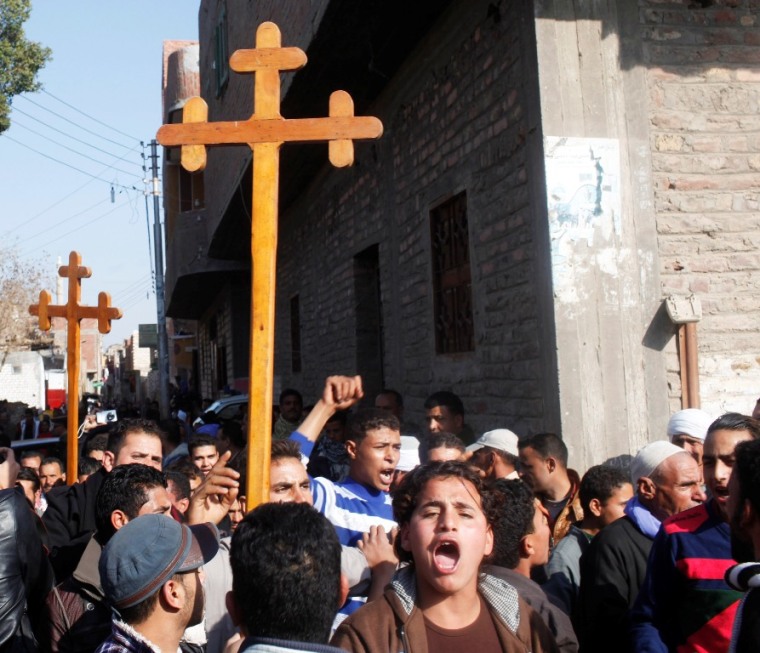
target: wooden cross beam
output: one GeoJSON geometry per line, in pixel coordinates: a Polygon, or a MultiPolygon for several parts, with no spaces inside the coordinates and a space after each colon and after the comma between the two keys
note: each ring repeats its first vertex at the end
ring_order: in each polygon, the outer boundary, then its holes
{"type": "Polygon", "coordinates": [[[207,123],[208,107],[202,98],[191,98],[183,109],[183,124],[164,125],[158,130],[157,139],[164,147],[181,146],[182,167],[192,172],[204,169],[206,162],[206,145],[248,144],[253,152],[253,184],[251,240],[252,270],[252,293],[249,376],[249,406],[246,498],[250,508],[268,500],[273,387],[274,331],[279,169],[279,149],[286,142],[328,141],[329,159],[334,166],[343,167],[353,164],[353,140],[381,137],[383,126],[376,117],[355,117],[351,95],[338,90],[330,96],[328,118],[284,119],[280,114],[280,72],[300,69],[307,63],[306,54],[298,48],[282,48],[279,28],[274,23],[265,22],[257,29],[255,50],[237,50],[230,58],[230,68],[239,73],[254,73],[254,114],[246,121],[207,123]]]}
{"type": "Polygon", "coordinates": [[[100,333],[109,333],[111,328],[111,320],[122,318],[120,309],[110,306],[110,295],[104,291],[99,293],[97,307],[81,305],[81,279],[91,277],[91,269],[81,265],[81,255],[73,250],[69,257],[69,264],[59,267],[59,276],[68,278],[68,302],[64,305],[51,305],[52,298],[50,292],[42,290],[39,296],[39,303],[29,307],[30,314],[38,316],[40,330],[49,331],[52,325],[51,318],[58,317],[67,319],[67,375],[68,379],[67,400],[67,481],[71,486],[77,479],[78,454],[79,379],[81,351],[81,335],[80,320],[86,318],[97,319],[100,333]]]}

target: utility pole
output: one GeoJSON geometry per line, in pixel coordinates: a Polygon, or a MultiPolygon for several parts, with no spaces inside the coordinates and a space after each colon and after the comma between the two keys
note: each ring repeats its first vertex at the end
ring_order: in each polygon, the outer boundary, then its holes
{"type": "Polygon", "coordinates": [[[158,166],[157,141],[153,138],[151,145],[152,189],[154,211],[155,284],[157,312],[158,361],[159,383],[159,409],[161,418],[166,420],[169,416],[169,366],[166,324],[164,278],[163,243],[160,214],[158,166]]]}

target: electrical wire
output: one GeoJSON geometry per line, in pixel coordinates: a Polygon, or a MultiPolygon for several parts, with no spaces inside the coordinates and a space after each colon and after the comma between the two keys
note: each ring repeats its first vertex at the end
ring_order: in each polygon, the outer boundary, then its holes
{"type": "Polygon", "coordinates": [[[62,225],[77,217],[78,217],[88,212],[94,208],[109,201],[109,198],[104,198],[87,208],[63,220],[59,221],[51,227],[19,240],[15,243],[17,246],[25,243],[62,225]]]}
{"type": "Polygon", "coordinates": [[[70,104],[54,95],[45,89],[43,87],[42,92],[75,111],[101,125],[106,127],[119,134],[131,139],[138,141],[140,140],[124,132],[93,117],[70,104]]]}
{"type": "Polygon", "coordinates": [[[150,291],[152,287],[147,279],[141,286],[126,294],[121,294],[117,297],[121,303],[128,303],[135,299],[142,297],[146,293],[150,291]]]}
{"type": "Polygon", "coordinates": [[[130,283],[119,291],[119,295],[124,293],[129,292],[136,287],[150,280],[151,274],[147,274],[137,280],[130,283]]]}
{"type": "Polygon", "coordinates": [[[116,187],[128,190],[139,190],[134,186],[126,186],[103,178],[92,174],[65,162],[55,158],[25,144],[10,136],[5,131],[0,137],[10,140],[48,159],[72,169],[85,175],[104,182],[116,187]]]}
{"type": "MultiPolygon", "coordinates": [[[[62,130],[57,128],[18,108],[14,107],[13,111],[25,116],[48,128],[69,138],[75,141],[85,145],[105,154],[121,160],[123,157],[94,145],[84,140],[73,136],[62,130]]],[[[13,126],[20,126],[32,132],[31,128],[26,127],[19,123],[17,119],[13,119],[13,126]]],[[[127,163],[140,167],[140,163],[133,161],[124,161],[127,163]]],[[[37,134],[46,138],[48,138],[41,134],[37,134]]],[[[134,146],[132,150],[136,149],[134,146]]]]}
{"type": "Polygon", "coordinates": [[[118,294],[120,297],[124,297],[131,296],[134,292],[138,291],[142,291],[145,284],[150,282],[152,275],[145,275],[137,281],[130,284],[121,290],[120,290],[118,294]]]}
{"type": "MultiPolygon", "coordinates": [[[[45,139],[48,142],[59,146],[63,148],[68,152],[75,154],[101,165],[107,165],[106,163],[81,152],[42,134],[39,132],[15,121],[14,125],[30,132],[45,139]]],[[[113,165],[109,165],[108,168],[126,175],[142,179],[140,175],[117,168],[113,165]]]]}
{"type": "MultiPolygon", "coordinates": [[[[128,200],[120,204],[116,205],[113,209],[91,220],[84,224],[69,230],[66,235],[76,232],[88,227],[94,223],[110,215],[116,211],[130,204],[128,200]]],[[[60,241],[61,236],[59,236],[49,241],[35,246],[35,250],[41,249],[49,245],[60,241]]],[[[24,252],[24,255],[32,254],[31,250],[24,252]]]]}
{"type": "Polygon", "coordinates": [[[96,132],[92,131],[65,117],[24,95],[19,95],[19,97],[45,111],[54,115],[60,119],[73,125],[79,129],[104,140],[121,147],[131,147],[101,135],[96,132]]]}
{"type": "MultiPolygon", "coordinates": [[[[97,177],[94,177],[72,191],[63,197],[36,214],[27,219],[22,223],[5,233],[11,234],[22,226],[26,226],[46,213],[59,205],[86,187],[94,181],[101,178],[97,177]]],[[[135,146],[123,156],[126,156],[139,146],[135,146]]],[[[106,171],[109,168],[104,168],[99,174],[106,171]]]]}

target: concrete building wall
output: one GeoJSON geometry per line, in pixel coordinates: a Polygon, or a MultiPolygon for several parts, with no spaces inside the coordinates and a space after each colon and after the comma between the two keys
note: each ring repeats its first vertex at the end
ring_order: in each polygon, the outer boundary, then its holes
{"type": "Polygon", "coordinates": [[[662,335],[663,326],[656,319],[661,302],[646,106],[647,88],[638,31],[638,11],[634,2],[570,2],[536,2],[537,56],[540,82],[546,217],[549,227],[563,436],[570,448],[571,463],[582,468],[623,453],[634,452],[647,440],[661,438],[668,417],[667,390],[662,347],[671,334],[662,335]]]}
{"type": "Polygon", "coordinates": [[[22,402],[31,407],[42,409],[46,408],[45,385],[45,376],[42,356],[37,352],[3,352],[0,356],[0,398],[10,402],[22,402]]]}
{"type": "Polygon", "coordinates": [[[132,335],[125,341],[125,369],[130,370],[139,371],[142,377],[146,377],[150,371],[151,367],[151,355],[152,349],[149,347],[139,347],[139,336],[138,331],[133,331],[132,335]]]}
{"type": "MultiPolygon", "coordinates": [[[[701,301],[704,316],[698,324],[699,365],[702,406],[715,416],[729,410],[750,413],[760,392],[760,360],[757,333],[760,316],[760,253],[760,41],[758,4],[750,0],[716,2],[702,8],[687,2],[661,3],[651,0],[640,3],[641,36],[646,60],[655,207],[659,248],[659,263],[663,294],[696,295],[701,301]]],[[[681,389],[675,342],[666,349],[669,409],[680,409],[681,389]]]]}

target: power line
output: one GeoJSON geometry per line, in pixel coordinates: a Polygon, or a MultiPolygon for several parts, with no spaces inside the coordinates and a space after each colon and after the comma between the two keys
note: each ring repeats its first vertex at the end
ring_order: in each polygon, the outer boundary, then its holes
{"type": "Polygon", "coordinates": [[[25,96],[26,95],[17,96],[54,115],[60,119],[71,124],[80,129],[97,137],[112,143],[121,147],[130,147],[122,143],[115,141],[86,128],[67,118],[25,96]]]}
{"type": "MultiPolygon", "coordinates": [[[[108,216],[120,209],[129,204],[129,200],[118,205],[109,211],[97,217],[78,227],[71,229],[67,232],[67,235],[79,231],[108,216]]],[[[60,241],[60,236],[44,243],[36,245],[36,249],[41,249],[49,245],[60,241]]],[[[26,252],[27,254],[31,252],[26,252]]]]}
{"type": "Polygon", "coordinates": [[[122,288],[120,292],[123,292],[136,286],[146,281],[150,280],[151,276],[150,272],[139,277],[135,280],[128,283],[122,288]]]}
{"type": "Polygon", "coordinates": [[[79,212],[60,221],[52,227],[41,231],[30,236],[25,237],[15,244],[20,245],[50,231],[50,230],[62,225],[104,203],[109,201],[108,197],[79,212]]]}
{"type": "Polygon", "coordinates": [[[136,289],[141,291],[146,283],[152,283],[151,277],[153,276],[148,274],[141,277],[138,281],[131,283],[127,286],[119,291],[118,292],[118,296],[122,297],[127,295],[131,295],[136,289]]]}
{"type": "Polygon", "coordinates": [[[37,150],[25,144],[10,136],[5,132],[1,136],[10,140],[46,158],[93,178],[104,182],[116,187],[122,188],[128,190],[140,190],[133,186],[127,186],[113,182],[98,176],[92,174],[37,150]]]}
{"type": "Polygon", "coordinates": [[[113,131],[133,140],[139,141],[140,139],[125,133],[114,127],[103,122],[84,112],[63,100],[59,98],[43,88],[42,92],[75,111],[95,122],[112,130],[113,131]]]}
{"type": "MultiPolygon", "coordinates": [[[[101,179],[98,177],[94,177],[55,202],[33,216],[27,219],[23,224],[13,228],[6,233],[12,233],[22,226],[26,226],[31,222],[37,219],[83,189],[94,181],[101,179]]],[[[125,157],[140,146],[136,146],[123,155],[125,157]]],[[[106,171],[109,168],[104,168],[99,174],[106,171]]]]}
{"type": "Polygon", "coordinates": [[[125,312],[145,301],[149,301],[149,297],[142,298],[133,301],[125,305],[118,305],[120,309],[121,309],[125,312]]]}
{"type": "MultiPolygon", "coordinates": [[[[33,115],[26,112],[14,106],[14,111],[32,119],[42,125],[69,138],[99,151],[112,157],[121,159],[124,157],[119,157],[118,155],[98,147],[84,140],[75,137],[58,128],[52,126],[33,115]]],[[[22,125],[17,120],[13,120],[13,124],[32,131],[31,129],[22,125]]],[[[140,166],[140,164],[134,161],[126,161],[133,165],[140,166]]],[[[43,134],[37,134],[46,138],[43,134]]],[[[137,149],[134,146],[132,150],[137,149]]]]}
{"type": "Polygon", "coordinates": [[[145,285],[129,295],[120,296],[117,298],[120,304],[131,305],[136,302],[146,301],[150,299],[150,294],[152,290],[152,286],[145,285]]]}
{"type": "Polygon", "coordinates": [[[106,164],[105,162],[101,161],[70,147],[22,124],[20,124],[16,120],[15,125],[45,139],[49,142],[64,148],[69,152],[80,156],[101,165],[106,165],[108,169],[112,169],[117,172],[120,172],[126,175],[135,177],[141,179],[140,175],[117,168],[115,166],[106,164]]]}

